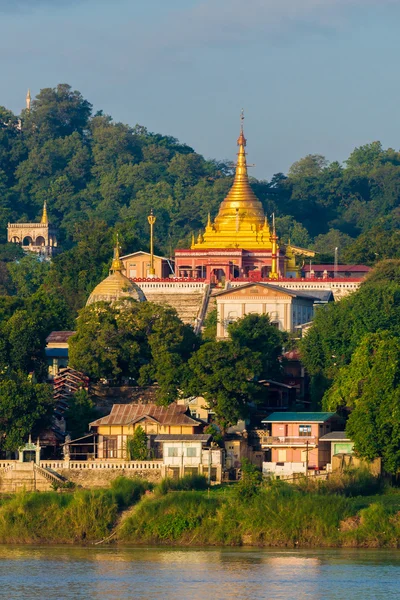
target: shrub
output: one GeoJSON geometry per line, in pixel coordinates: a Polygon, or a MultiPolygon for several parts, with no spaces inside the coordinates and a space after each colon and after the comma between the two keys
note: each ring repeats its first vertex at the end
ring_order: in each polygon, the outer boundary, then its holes
{"type": "Polygon", "coordinates": [[[140,499],[145,492],[152,487],[150,483],[144,480],[137,478],[130,479],[122,476],[113,480],[111,484],[112,493],[117,503],[119,509],[122,509],[126,508],[140,500],[140,499]]]}
{"type": "Polygon", "coordinates": [[[187,475],[182,478],[176,479],[168,478],[164,478],[156,487],[154,492],[158,495],[164,495],[171,491],[184,491],[203,490],[207,489],[208,484],[206,479],[204,475],[187,475]]]}

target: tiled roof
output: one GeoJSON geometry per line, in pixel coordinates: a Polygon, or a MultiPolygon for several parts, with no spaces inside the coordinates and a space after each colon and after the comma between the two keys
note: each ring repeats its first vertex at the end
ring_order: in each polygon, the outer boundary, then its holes
{"type": "Polygon", "coordinates": [[[336,413],[326,412],[274,412],[268,417],[262,421],[263,423],[282,422],[308,423],[313,422],[324,422],[330,419],[331,417],[336,416],[336,413]]]}
{"type": "Polygon", "coordinates": [[[66,343],[70,337],[76,333],[75,331],[52,331],[46,339],[47,344],[52,343],[66,343]]]}
{"type": "Polygon", "coordinates": [[[185,405],[178,405],[174,403],[167,407],[150,404],[114,404],[110,414],[95,421],[90,424],[91,426],[110,425],[123,425],[132,424],[146,417],[157,422],[161,425],[179,425],[196,426],[201,424],[199,421],[191,417],[186,414],[188,409],[185,405]]]}

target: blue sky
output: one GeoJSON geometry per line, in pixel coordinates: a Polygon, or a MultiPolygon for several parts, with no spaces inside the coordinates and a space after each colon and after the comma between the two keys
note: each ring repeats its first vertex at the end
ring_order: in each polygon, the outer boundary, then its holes
{"type": "Polygon", "coordinates": [[[260,178],[270,178],[273,173],[287,170],[294,161],[310,153],[324,154],[329,160],[344,160],[354,147],[378,139],[386,146],[400,148],[400,34],[400,0],[0,0],[0,54],[1,58],[0,103],[18,113],[23,106],[27,88],[35,95],[41,88],[67,82],[93,103],[95,110],[102,109],[116,119],[132,125],[139,123],[154,131],[175,136],[209,158],[234,159],[241,107],[246,115],[245,127],[249,162],[256,164],[251,173],[260,178]]]}

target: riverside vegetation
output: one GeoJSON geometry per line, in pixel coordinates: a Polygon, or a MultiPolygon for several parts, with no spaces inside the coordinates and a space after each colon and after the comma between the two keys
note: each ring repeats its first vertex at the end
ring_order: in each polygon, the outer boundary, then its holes
{"type": "Polygon", "coordinates": [[[205,477],[189,477],[177,481],[163,480],[157,487],[138,479],[117,478],[109,489],[97,490],[76,490],[66,492],[22,493],[0,500],[0,543],[71,543],[90,544],[99,543],[188,545],[249,545],[271,547],[379,547],[396,548],[400,546],[400,491],[362,471],[351,471],[326,481],[301,480],[291,485],[281,481],[262,482],[254,468],[245,468],[243,480],[237,484],[218,486],[208,489],[205,477]]]}

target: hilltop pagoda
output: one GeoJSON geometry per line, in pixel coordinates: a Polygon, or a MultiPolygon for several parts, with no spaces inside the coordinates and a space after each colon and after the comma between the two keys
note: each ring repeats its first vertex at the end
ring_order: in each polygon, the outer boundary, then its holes
{"type": "Polygon", "coordinates": [[[50,223],[47,210],[46,200],[43,206],[43,210],[40,222],[34,222],[26,223],[22,222],[14,223],[8,223],[7,240],[12,243],[16,243],[22,246],[24,250],[47,256],[52,256],[58,251],[58,242],[57,240],[58,232],[57,228],[50,223]]]}
{"type": "Polygon", "coordinates": [[[205,232],[198,235],[197,240],[193,237],[191,249],[176,249],[175,254],[176,277],[204,278],[208,281],[232,280],[236,278],[265,279],[275,280],[284,277],[299,277],[299,269],[296,265],[295,251],[290,245],[282,246],[278,243],[274,216],[270,225],[261,203],[252,190],[249,181],[245,149],[246,143],[243,128],[243,115],[238,143],[239,148],[233,185],[225,199],[221,204],[218,214],[213,223],[209,214],[205,232]]]}

